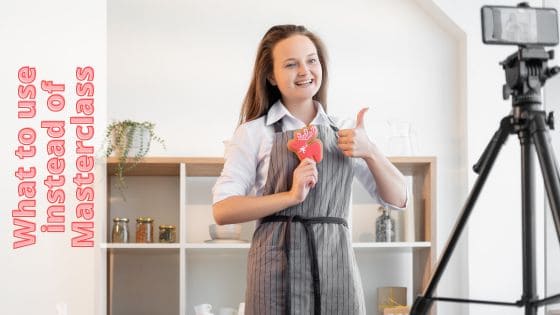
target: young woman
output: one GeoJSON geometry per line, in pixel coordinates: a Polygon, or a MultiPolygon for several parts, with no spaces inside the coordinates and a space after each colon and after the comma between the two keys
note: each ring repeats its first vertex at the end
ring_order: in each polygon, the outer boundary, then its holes
{"type": "Polygon", "coordinates": [[[245,311],[247,315],[286,314],[366,314],[361,282],[351,245],[351,238],[347,224],[352,180],[355,176],[380,203],[400,208],[406,205],[406,190],[403,176],[387,159],[367,136],[363,123],[365,108],[358,112],[356,128],[340,130],[336,122],[326,114],[327,69],[325,48],[319,38],[302,26],[279,25],[273,27],[265,34],[258,48],[253,77],[244,101],[240,117],[240,124],[233,136],[227,150],[224,168],[213,189],[214,196],[213,213],[217,224],[227,224],[258,220],[249,252],[245,311]],[[294,153],[288,150],[287,143],[293,136],[294,131],[309,125],[316,126],[323,145],[323,160],[318,163],[309,158],[300,161],[294,153]]]}

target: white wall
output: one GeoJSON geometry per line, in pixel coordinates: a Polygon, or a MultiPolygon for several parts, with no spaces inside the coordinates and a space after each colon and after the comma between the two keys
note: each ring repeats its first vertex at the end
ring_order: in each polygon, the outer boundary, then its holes
{"type": "MultiPolygon", "coordinates": [[[[560,293],[560,269],[559,271],[560,254],[559,237],[553,221],[550,209],[547,204],[546,210],[546,254],[547,252],[546,260],[546,297],[560,293]]],[[[548,81],[547,86],[545,89],[545,99],[547,110],[553,110],[555,114],[559,112],[560,104],[560,77],[556,77],[548,81]]],[[[550,131],[552,141],[552,145],[557,157],[560,151],[560,138],[558,134],[558,127],[554,127],[557,129],[550,131]]],[[[560,303],[557,303],[549,308],[551,309],[560,309],[560,303]]],[[[556,122],[559,120],[556,117],[556,122]]]]}
{"type": "MultiPolygon", "coordinates": [[[[560,293],[560,269],[559,271],[560,253],[559,238],[555,227],[553,221],[550,209],[548,205],[545,209],[546,215],[546,275],[546,279],[545,296],[550,296],[560,293]]],[[[556,118],[560,109],[560,75],[547,80],[544,91],[544,96],[545,106],[547,110],[555,112],[556,118]]],[[[556,129],[549,131],[551,138],[553,148],[557,156],[559,156],[560,148],[560,138],[557,126],[556,129]]],[[[560,11],[560,1],[556,0],[545,0],[544,2],[547,7],[553,7],[560,11]]],[[[560,302],[550,306],[549,309],[560,309],[560,302]]],[[[551,65],[559,65],[558,56],[555,60],[550,62],[551,65]]],[[[558,54],[558,47],[555,47],[557,52],[558,54]]],[[[558,122],[558,117],[555,121],[558,122]]]]}
{"type": "MultiPolygon", "coordinates": [[[[466,192],[466,135],[464,119],[465,107],[461,95],[465,91],[463,50],[465,35],[437,7],[426,1],[325,1],[284,1],[280,2],[244,1],[191,1],[113,0],[108,3],[108,115],[110,119],[125,119],[150,120],[157,123],[157,132],[166,139],[167,151],[156,147],[152,155],[218,156],[223,152],[222,141],[230,137],[236,125],[242,99],[248,85],[258,42],[270,25],[287,23],[304,24],[324,39],[330,56],[329,112],[337,116],[353,118],[362,106],[371,106],[365,120],[370,136],[384,148],[389,134],[386,122],[390,120],[411,120],[418,134],[419,155],[433,155],[438,157],[437,197],[438,221],[438,249],[442,248],[466,192]]],[[[457,252],[442,283],[441,291],[450,296],[464,295],[467,289],[464,245],[457,252]]],[[[459,307],[455,305],[440,305],[440,314],[459,314],[459,307]]]]}

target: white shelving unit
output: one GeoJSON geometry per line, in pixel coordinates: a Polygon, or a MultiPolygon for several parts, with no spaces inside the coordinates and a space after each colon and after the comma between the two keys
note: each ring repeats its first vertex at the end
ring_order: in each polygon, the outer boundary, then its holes
{"type": "MultiPolygon", "coordinates": [[[[129,314],[188,315],[194,314],[193,305],[204,303],[212,304],[217,312],[220,307],[236,307],[244,298],[247,255],[250,243],[205,243],[209,238],[208,225],[213,223],[211,208],[211,188],[221,171],[224,162],[222,158],[152,157],[146,159],[126,172],[127,188],[122,195],[114,185],[115,179],[112,175],[118,160],[110,158],[107,164],[108,182],[107,235],[100,247],[107,252],[107,315],[129,314]],[[148,215],[154,219],[154,238],[157,243],[158,225],[163,224],[173,224],[177,226],[178,243],[169,244],[134,244],[135,228],[135,218],[148,215]],[[130,243],[124,244],[110,243],[112,218],[117,216],[129,218],[130,243]]],[[[413,303],[412,298],[421,292],[429,277],[435,257],[435,157],[394,157],[390,160],[406,175],[411,178],[411,203],[414,216],[414,231],[392,243],[377,243],[368,240],[375,228],[376,206],[356,188],[353,197],[352,228],[355,241],[353,245],[361,273],[368,314],[376,314],[377,286],[404,286],[408,288],[409,304],[413,303]]],[[[255,223],[244,223],[241,239],[250,240],[255,223]]],[[[395,217],[400,225],[405,226],[404,216],[398,213],[395,217]]]]}

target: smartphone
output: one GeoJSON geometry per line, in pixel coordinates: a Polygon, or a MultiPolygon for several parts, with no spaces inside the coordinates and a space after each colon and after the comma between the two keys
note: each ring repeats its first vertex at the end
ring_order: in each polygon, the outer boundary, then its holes
{"type": "Polygon", "coordinates": [[[543,8],[500,6],[482,6],[481,11],[483,42],[486,44],[509,45],[528,46],[553,46],[557,45],[559,40],[557,11],[553,8],[543,8]]]}

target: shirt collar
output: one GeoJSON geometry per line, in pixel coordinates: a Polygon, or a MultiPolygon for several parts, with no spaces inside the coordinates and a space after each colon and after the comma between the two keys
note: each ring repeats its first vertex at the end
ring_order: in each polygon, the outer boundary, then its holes
{"type": "MultiPolygon", "coordinates": [[[[294,120],[301,122],[300,120],[293,116],[281,101],[282,100],[278,100],[272,105],[267,114],[266,123],[267,126],[271,125],[282,119],[287,116],[294,120]]],[[[313,101],[317,109],[317,114],[310,124],[317,125],[326,125],[331,124],[331,121],[325,112],[322,105],[317,101],[313,101]]]]}

